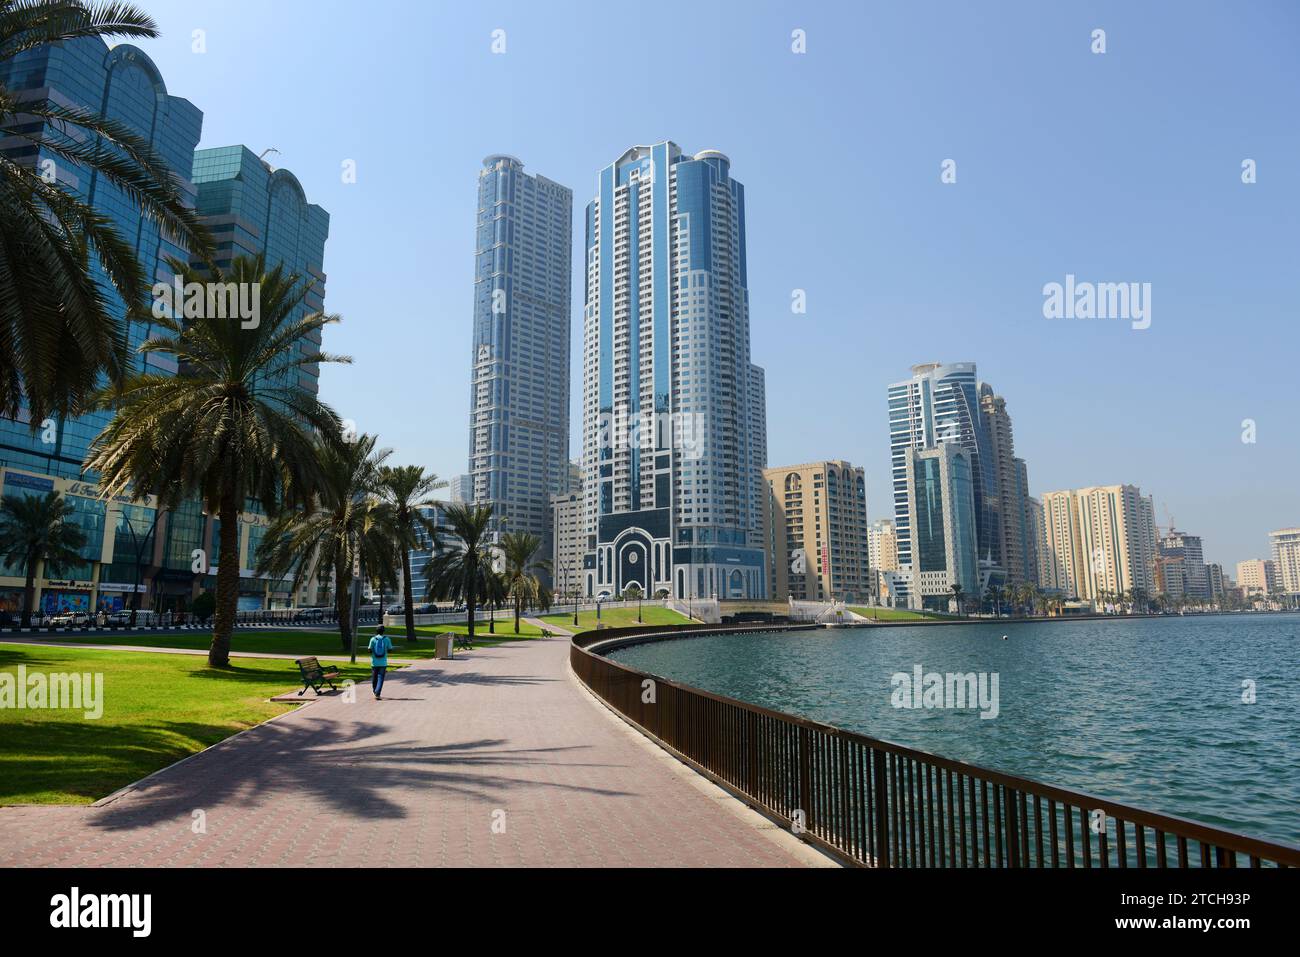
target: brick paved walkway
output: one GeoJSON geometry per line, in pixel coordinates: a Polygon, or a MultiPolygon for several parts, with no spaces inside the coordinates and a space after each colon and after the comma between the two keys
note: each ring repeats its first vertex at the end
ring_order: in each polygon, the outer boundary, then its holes
{"type": "Polygon", "coordinates": [[[389,675],[384,701],[373,700],[367,687],[358,687],[355,703],[331,696],[275,719],[156,774],[97,807],[0,807],[0,866],[30,865],[207,866],[221,865],[568,866],[790,866],[808,863],[811,853],[771,826],[755,827],[731,799],[720,797],[596,703],[569,674],[567,639],[553,638],[480,649],[448,661],[425,661],[389,675]],[[194,811],[206,816],[206,833],[193,833],[194,811]]]}

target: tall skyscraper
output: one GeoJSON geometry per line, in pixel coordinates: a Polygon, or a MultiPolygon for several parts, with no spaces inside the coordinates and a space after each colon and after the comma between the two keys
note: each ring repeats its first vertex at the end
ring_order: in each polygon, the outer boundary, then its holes
{"type": "MultiPolygon", "coordinates": [[[[58,580],[36,577],[36,612],[115,610],[122,607],[136,587],[136,537],[150,542],[142,557],[145,564],[153,564],[161,543],[148,535],[158,518],[155,500],[106,502],[98,496],[97,476],[83,473],[82,464],[91,443],[112,417],[103,411],[33,425],[24,410],[15,420],[0,419],[0,485],[6,498],[58,491],[74,511],[71,519],[86,535],[80,563],[63,568],[58,580]]],[[[48,98],[57,105],[99,113],[122,124],[146,141],[170,168],[178,188],[192,205],[196,190],[190,179],[193,151],[200,138],[203,113],[187,100],[169,94],[157,67],[143,51],[127,43],[111,48],[100,38],[83,38],[25,51],[0,64],[0,81],[19,101],[48,98]]],[[[133,201],[120,188],[34,143],[12,140],[0,147],[6,160],[54,173],[58,186],[111,219],[120,237],[130,246],[147,278],[169,283],[175,275],[167,263],[168,256],[183,260],[189,255],[139,213],[133,201]]],[[[134,350],[156,330],[149,320],[129,324],[128,337],[135,370],[173,376],[178,369],[174,357],[156,353],[140,356],[134,350]]],[[[0,611],[19,612],[23,598],[24,569],[0,566],[0,611]]],[[[126,307],[105,280],[101,285],[110,310],[123,318],[126,307]]],[[[32,124],[33,137],[63,138],[60,132],[32,124]]]]}
{"type": "Polygon", "coordinates": [[[973,456],[954,442],[942,442],[928,449],[908,449],[905,460],[905,485],[910,521],[908,527],[908,552],[911,557],[908,605],[915,609],[947,610],[954,599],[960,596],[962,602],[979,601],[981,584],[977,553],[977,532],[973,456]]]}
{"type": "MultiPolygon", "coordinates": [[[[201,134],[202,112],[187,100],[169,94],[157,67],[143,51],[127,43],[110,48],[100,38],[82,38],[26,51],[0,64],[0,82],[20,100],[49,97],[54,103],[103,115],[123,124],[149,144],[170,168],[182,195],[192,202],[196,192],[190,177],[194,151],[201,134]]],[[[13,140],[0,151],[11,162],[54,171],[58,186],[110,218],[122,239],[130,245],[146,276],[157,282],[170,282],[174,276],[166,258],[187,259],[188,251],[172,243],[155,225],[140,215],[135,204],[120,188],[35,144],[13,140]]],[[[13,420],[0,419],[0,459],[10,466],[68,478],[82,478],[82,463],[92,441],[111,419],[111,412],[97,412],[66,420],[52,421],[33,432],[25,415],[13,420]]],[[[138,356],[134,350],[155,331],[151,322],[130,323],[131,360],[138,370],[173,375],[178,367],[172,357],[157,353],[138,356]]],[[[121,318],[126,307],[105,281],[103,285],[109,308],[121,318]]],[[[63,139],[59,131],[32,129],[32,135],[63,139]]]]}
{"type": "Polygon", "coordinates": [[[469,469],[474,503],[493,507],[496,531],[529,532],[542,538],[541,558],[552,553],[551,495],[567,490],[569,459],[569,338],[572,249],[572,190],[542,176],[525,174],[522,161],[508,155],[487,156],[479,173],[471,392],[469,469]]]}
{"type": "Polygon", "coordinates": [[[1003,542],[995,506],[997,484],[992,441],[983,414],[975,362],[927,363],[913,366],[911,378],[888,386],[892,481],[900,566],[904,572],[899,586],[905,590],[913,572],[911,516],[908,510],[908,456],[911,451],[931,449],[941,444],[954,444],[967,453],[974,487],[977,556],[982,570],[976,577],[982,586],[986,579],[1002,578],[1000,562],[1003,542]]]}
{"type": "Polygon", "coordinates": [[[993,563],[1004,570],[1006,583],[1012,585],[1037,581],[1037,569],[1030,562],[1033,545],[1030,539],[1027,510],[1028,489],[1027,466],[1024,459],[1015,457],[1012,423],[1003,397],[995,394],[990,384],[981,383],[979,389],[981,411],[989,439],[990,461],[993,482],[987,497],[999,537],[992,555],[993,563]]]}
{"type": "Polygon", "coordinates": [[[1293,605],[1300,594],[1300,528],[1288,528],[1269,532],[1278,585],[1281,591],[1288,596],[1289,600],[1293,605]]]}
{"type": "Polygon", "coordinates": [[[850,603],[867,601],[871,588],[864,470],[841,460],[769,468],[764,471],[768,511],[765,524],[770,536],[770,594],[775,599],[842,600],[850,603]]]}
{"type": "Polygon", "coordinates": [[[1042,588],[1071,597],[1096,601],[1104,595],[1124,594],[1139,589],[1153,597],[1157,592],[1156,570],[1157,546],[1153,502],[1134,485],[1115,485],[1044,493],[1042,497],[1045,535],[1042,588]]]}
{"type": "Polygon", "coordinates": [[[690,157],[672,142],[633,147],[599,173],[597,195],[585,211],[587,278],[584,311],[584,487],[588,551],[584,570],[588,594],[617,594],[634,584],[651,594],[663,589],[679,597],[762,598],[767,590],[760,472],[765,452],[761,373],[750,361],[744,187],[730,175],[730,159],[712,149],[690,157]]]}
{"type": "Polygon", "coordinates": [[[1028,565],[1033,576],[1031,583],[1041,586],[1044,578],[1044,560],[1047,552],[1044,508],[1041,500],[1032,496],[1026,496],[1026,507],[1027,539],[1032,550],[1028,558],[1028,565]]]}
{"type": "MultiPolygon", "coordinates": [[[[268,270],[280,264],[287,274],[295,274],[312,287],[291,318],[295,320],[324,311],[325,284],[324,251],[329,232],[329,214],[318,205],[310,203],[297,177],[286,169],[274,169],[245,146],[237,145],[195,151],[193,158],[193,180],[197,190],[197,209],[214,237],[217,267],[227,269],[235,257],[264,255],[268,270]]],[[[297,386],[312,395],[319,395],[319,365],[299,367],[297,386]]],[[[298,347],[304,353],[320,351],[321,344],[319,332],[298,347]]]]}

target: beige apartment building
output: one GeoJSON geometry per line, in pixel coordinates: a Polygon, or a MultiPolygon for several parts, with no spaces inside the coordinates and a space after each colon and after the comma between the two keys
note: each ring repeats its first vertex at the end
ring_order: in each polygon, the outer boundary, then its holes
{"type": "Polygon", "coordinates": [[[566,595],[581,589],[583,558],[586,548],[583,517],[584,501],[581,491],[572,491],[565,494],[552,495],[550,499],[552,516],[552,537],[553,547],[551,577],[556,595],[566,595]]]}
{"type": "Polygon", "coordinates": [[[1156,574],[1157,541],[1153,502],[1134,485],[1114,485],[1044,493],[1042,497],[1044,555],[1040,559],[1041,588],[1085,600],[1095,600],[1106,594],[1128,593],[1138,588],[1153,596],[1157,590],[1156,574]]]}
{"type": "Polygon", "coordinates": [[[1280,589],[1276,563],[1270,559],[1254,559],[1237,563],[1237,582],[1245,598],[1265,597],[1280,589]]]}
{"type": "Polygon", "coordinates": [[[769,571],[769,594],[773,599],[842,600],[849,602],[867,602],[870,592],[869,542],[864,470],[840,459],[765,469],[763,475],[767,488],[765,518],[769,571]]]}
{"type": "Polygon", "coordinates": [[[1278,585],[1281,591],[1290,596],[1300,595],[1300,528],[1293,527],[1270,532],[1270,538],[1278,585]]]}

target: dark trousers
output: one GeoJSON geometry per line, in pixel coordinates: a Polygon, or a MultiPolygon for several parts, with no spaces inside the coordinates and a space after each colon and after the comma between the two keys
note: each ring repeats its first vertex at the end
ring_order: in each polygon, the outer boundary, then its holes
{"type": "Polygon", "coordinates": [[[381,694],[387,670],[386,666],[372,666],[372,674],[371,679],[373,692],[377,695],[381,694]]]}

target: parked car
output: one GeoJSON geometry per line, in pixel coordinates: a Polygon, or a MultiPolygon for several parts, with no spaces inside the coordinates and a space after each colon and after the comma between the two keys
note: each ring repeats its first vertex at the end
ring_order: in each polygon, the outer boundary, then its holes
{"type": "Polygon", "coordinates": [[[80,626],[89,623],[89,616],[84,613],[67,611],[50,616],[49,621],[50,625],[56,627],[80,626]]]}

